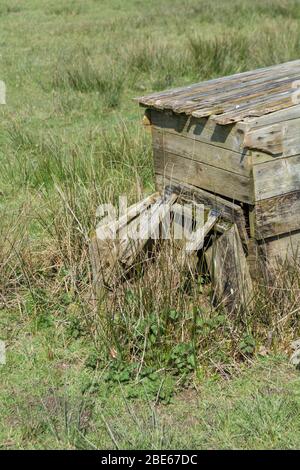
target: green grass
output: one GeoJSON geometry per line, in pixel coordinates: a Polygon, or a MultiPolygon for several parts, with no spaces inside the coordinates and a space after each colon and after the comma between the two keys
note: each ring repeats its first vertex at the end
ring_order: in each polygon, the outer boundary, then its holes
{"type": "Polygon", "coordinates": [[[7,85],[7,105],[0,108],[0,337],[8,344],[7,364],[0,367],[0,447],[5,448],[221,448],[296,448],[300,445],[298,373],[289,367],[286,356],[291,340],[300,333],[298,312],[300,280],[299,272],[284,272],[274,286],[265,286],[260,290],[255,311],[249,316],[228,317],[210,305],[211,288],[205,276],[191,281],[161,254],[155,267],[150,263],[132,279],[110,292],[95,306],[92,297],[88,245],[89,236],[96,224],[96,208],[102,202],[117,202],[119,195],[127,193],[130,203],[154,189],[150,139],[141,126],[142,112],[131,98],[154,91],[298,58],[300,53],[300,2],[291,0],[233,0],[209,2],[202,0],[153,0],[147,3],[137,0],[67,0],[62,3],[55,0],[1,1],[0,12],[0,77],[7,85]]]}
{"type": "Polygon", "coordinates": [[[52,336],[50,350],[44,335],[27,334],[27,339],[22,341],[18,353],[9,354],[9,364],[2,376],[0,399],[1,420],[0,429],[1,449],[33,449],[55,448],[60,449],[109,449],[113,448],[126,449],[254,449],[299,448],[299,417],[300,411],[299,374],[291,368],[283,357],[256,360],[255,365],[240,369],[238,375],[228,381],[216,376],[203,380],[198,380],[196,388],[182,390],[168,405],[154,403],[141,388],[141,396],[133,400],[128,398],[129,386],[122,383],[110,386],[102,379],[103,373],[83,366],[89,349],[81,341],[75,345],[63,342],[59,332],[56,341],[52,336]]]}

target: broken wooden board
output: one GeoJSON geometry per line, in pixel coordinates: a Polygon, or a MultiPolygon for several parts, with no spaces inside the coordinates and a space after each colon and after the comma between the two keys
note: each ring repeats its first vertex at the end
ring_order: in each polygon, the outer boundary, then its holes
{"type": "Polygon", "coordinates": [[[205,254],[209,270],[213,284],[216,298],[219,304],[224,306],[228,312],[238,311],[240,308],[247,309],[251,306],[253,291],[253,286],[246,258],[237,228],[234,224],[231,228],[213,242],[212,246],[206,250],[205,254]]]}
{"type": "Polygon", "coordinates": [[[170,213],[170,208],[177,198],[177,194],[170,192],[172,193],[166,194],[152,206],[142,214],[138,221],[138,225],[134,227],[134,231],[131,231],[130,225],[128,228],[126,244],[123,251],[119,254],[119,258],[122,264],[126,265],[128,267],[132,266],[135,260],[141,252],[149,239],[154,238],[158,239],[156,233],[159,229],[160,224],[162,224],[164,220],[170,213]],[[135,234],[139,235],[136,238],[135,234]]]}
{"type": "Polygon", "coordinates": [[[262,200],[257,202],[254,207],[254,216],[250,223],[252,225],[251,230],[256,239],[260,240],[269,238],[277,235],[288,234],[300,228],[300,190],[262,200]]]}
{"type": "Polygon", "coordinates": [[[218,219],[221,213],[215,210],[210,210],[208,217],[203,227],[199,227],[193,234],[191,238],[187,243],[185,248],[187,252],[194,252],[199,250],[203,248],[205,238],[216,224],[218,219]]]}
{"type": "MultiPolygon", "coordinates": [[[[130,236],[135,234],[135,231],[139,230],[140,220],[144,213],[148,211],[150,207],[162,204],[163,198],[159,193],[155,193],[129,207],[125,214],[121,215],[118,220],[106,221],[99,224],[95,232],[90,238],[89,252],[94,283],[97,286],[108,286],[112,284],[122,275],[123,271],[121,264],[121,259],[129,250],[129,246],[131,242],[130,236]]],[[[133,254],[131,249],[131,256],[133,254]]]]}
{"type": "Polygon", "coordinates": [[[160,194],[161,193],[157,192],[134,204],[127,209],[126,213],[120,216],[117,220],[107,221],[98,224],[96,231],[98,238],[106,240],[109,239],[116,238],[118,232],[122,231],[133,219],[139,215],[158,200],[160,198],[160,194]]]}
{"type": "Polygon", "coordinates": [[[115,248],[115,242],[111,240],[102,240],[97,237],[96,233],[90,236],[89,249],[89,255],[92,271],[92,277],[94,289],[97,296],[100,298],[101,292],[113,285],[115,281],[119,276],[118,270],[116,264],[116,259],[111,255],[115,248]]]}
{"type": "MultiPolygon", "coordinates": [[[[203,249],[206,238],[216,226],[220,216],[220,212],[213,209],[209,211],[206,221],[202,220],[196,221],[192,210],[188,215],[186,210],[184,216],[189,218],[189,226],[188,235],[184,240],[183,238],[182,248],[177,257],[177,261],[183,270],[184,269],[189,270],[191,274],[195,275],[198,260],[197,255],[198,251],[203,249]],[[195,226],[194,230],[191,228],[195,226]]],[[[225,225],[219,224],[219,230],[223,230],[224,226],[225,225]]]]}
{"type": "Polygon", "coordinates": [[[270,238],[265,241],[263,240],[259,242],[259,246],[264,255],[266,262],[268,268],[275,271],[276,270],[285,263],[292,264],[299,264],[300,260],[300,230],[288,234],[288,233],[283,234],[283,235],[270,238]]]}
{"type": "Polygon", "coordinates": [[[90,255],[94,282],[98,284],[109,285],[114,280],[127,270],[131,268],[150,238],[159,238],[159,230],[162,223],[170,213],[170,208],[179,196],[167,187],[162,194],[156,193],[133,205],[120,218],[109,223],[100,224],[95,234],[91,237],[90,246],[90,255]]]}
{"type": "Polygon", "coordinates": [[[220,212],[220,217],[228,222],[235,223],[238,228],[240,236],[244,244],[247,245],[248,241],[248,236],[246,228],[246,223],[243,211],[239,205],[218,196],[209,192],[174,178],[171,179],[161,175],[156,175],[156,185],[158,190],[161,190],[165,185],[169,185],[179,196],[179,201],[194,201],[199,204],[203,204],[206,208],[214,209],[220,212]]]}

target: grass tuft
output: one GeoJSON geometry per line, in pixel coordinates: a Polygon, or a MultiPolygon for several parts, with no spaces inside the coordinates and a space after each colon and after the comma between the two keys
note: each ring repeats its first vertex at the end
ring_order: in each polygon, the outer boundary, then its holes
{"type": "Polygon", "coordinates": [[[83,51],[61,57],[55,70],[52,83],[53,87],[66,90],[71,89],[78,92],[85,93],[97,92],[103,100],[104,107],[113,108],[119,105],[123,89],[123,77],[119,70],[107,64],[103,65],[100,69],[93,64],[88,52],[84,49],[83,51]]]}

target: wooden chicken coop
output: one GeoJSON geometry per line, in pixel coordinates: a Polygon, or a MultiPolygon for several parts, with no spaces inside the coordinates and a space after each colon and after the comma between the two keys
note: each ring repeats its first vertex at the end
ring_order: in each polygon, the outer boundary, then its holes
{"type": "MultiPolygon", "coordinates": [[[[250,298],[253,280],[266,273],[271,275],[277,265],[287,261],[294,263],[297,258],[300,241],[300,106],[299,102],[300,60],[215,79],[138,98],[138,103],[145,108],[144,124],[151,129],[156,187],[166,200],[165,187],[170,205],[174,203],[174,193],[178,201],[195,200],[210,211],[200,238],[194,240],[194,250],[202,249],[204,237],[212,230],[220,232],[214,243],[204,250],[217,295],[221,297],[225,294],[233,299],[229,303],[232,308],[250,298]]],[[[126,259],[133,260],[132,249],[126,259]]],[[[128,248],[122,248],[123,256],[128,248]]]]}
{"type": "Polygon", "coordinates": [[[300,60],[291,62],[203,82],[138,98],[139,104],[146,108],[144,122],[151,126],[156,184],[159,189],[168,184],[179,185],[184,193],[189,193],[205,204],[221,209],[222,215],[236,223],[249,260],[258,252],[268,264],[296,258],[300,239],[300,107],[299,102],[300,60]]]}

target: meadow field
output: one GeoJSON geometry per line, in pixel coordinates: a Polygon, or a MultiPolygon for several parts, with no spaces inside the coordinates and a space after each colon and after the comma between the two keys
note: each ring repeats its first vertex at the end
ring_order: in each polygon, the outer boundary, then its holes
{"type": "Polygon", "coordinates": [[[141,124],[143,112],[132,99],[136,96],[215,77],[300,58],[300,2],[296,0],[150,0],[0,0],[0,78],[7,86],[7,104],[0,107],[0,338],[6,344],[6,365],[0,365],[0,449],[249,449],[298,448],[300,444],[300,373],[289,364],[290,342],[299,337],[300,274],[297,266],[290,272],[283,270],[274,285],[262,285],[256,295],[255,307],[251,313],[231,316],[211,305],[211,287],[208,279],[201,276],[187,284],[164,252],[158,253],[157,263],[146,265],[141,274],[108,291],[94,304],[88,250],[89,238],[97,223],[96,209],[103,201],[117,203],[119,195],[126,194],[132,204],[155,189],[150,138],[141,124]]]}

